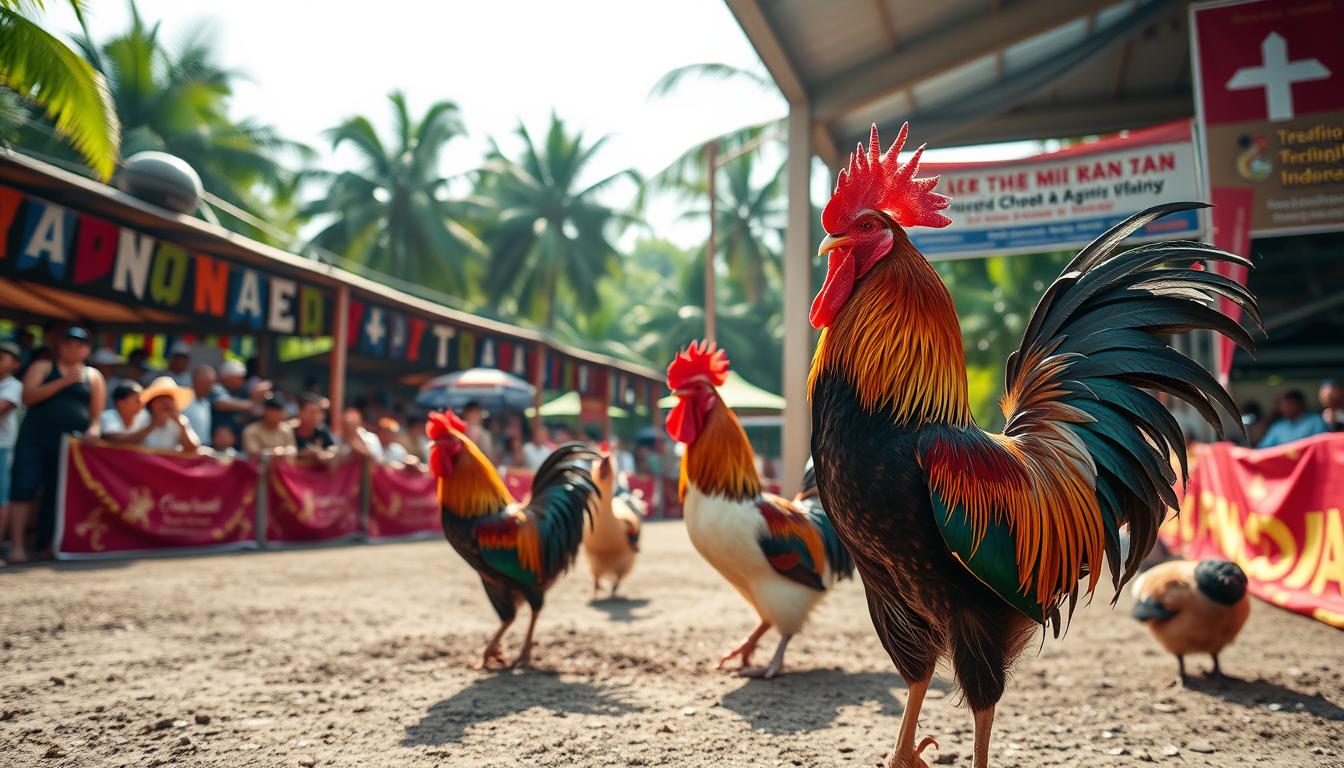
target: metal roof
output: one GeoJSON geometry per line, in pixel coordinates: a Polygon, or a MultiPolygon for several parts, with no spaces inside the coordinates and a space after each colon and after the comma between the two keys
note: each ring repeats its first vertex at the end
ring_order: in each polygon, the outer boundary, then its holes
{"type": "Polygon", "coordinates": [[[790,104],[810,106],[814,149],[832,168],[841,162],[842,152],[866,137],[871,123],[891,127],[909,119],[914,140],[939,147],[1024,139],[1080,136],[1142,127],[1193,115],[1186,0],[831,0],[725,0],[790,104]]]}

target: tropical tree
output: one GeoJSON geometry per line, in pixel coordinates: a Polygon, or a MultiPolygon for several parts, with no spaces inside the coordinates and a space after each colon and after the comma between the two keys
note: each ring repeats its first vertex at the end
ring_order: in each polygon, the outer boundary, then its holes
{"type": "Polygon", "coordinates": [[[633,170],[623,170],[588,184],[585,173],[607,139],[586,143],[582,132],[570,134],[561,120],[553,114],[544,139],[539,145],[521,123],[516,131],[523,144],[517,159],[508,158],[494,143],[478,180],[478,200],[491,211],[483,236],[491,255],[484,282],[489,301],[503,313],[532,320],[549,330],[555,327],[559,316],[590,314],[599,304],[598,282],[619,272],[620,261],[610,238],[621,228],[634,222],[632,215],[614,210],[598,198],[619,179],[626,178],[638,185],[641,181],[633,170]]]}
{"type": "Polygon", "coordinates": [[[311,177],[329,182],[325,196],[303,207],[304,217],[335,217],[312,240],[312,244],[405,281],[439,290],[461,299],[469,298],[471,269],[482,247],[477,237],[463,222],[471,218],[469,205],[450,194],[451,180],[441,173],[441,158],[450,141],[466,134],[457,105],[450,101],[435,102],[417,119],[411,113],[405,95],[398,91],[388,94],[393,116],[392,135],[384,142],[367,117],[353,116],[326,132],[334,149],[347,145],[359,154],[361,167],[336,174],[316,172],[311,177]]]}
{"type": "MultiPolygon", "coordinates": [[[[119,124],[105,79],[91,64],[29,17],[31,13],[43,10],[44,0],[0,0],[0,85],[31,101],[53,122],[55,131],[68,141],[100,179],[111,177],[118,156],[119,124]]],[[[8,136],[16,137],[27,118],[23,105],[9,93],[0,93],[0,127],[8,136]]],[[[67,0],[82,27],[86,29],[83,0],[67,0]]]]}
{"type": "MultiPolygon", "coordinates": [[[[785,167],[782,163],[762,180],[758,178],[759,155],[747,152],[724,165],[718,173],[715,237],[715,259],[727,267],[727,275],[747,303],[759,305],[766,293],[775,292],[782,281],[780,270],[781,233],[785,224],[787,211],[784,197],[785,167]]],[[[697,208],[685,211],[681,218],[707,219],[709,210],[697,208]]]]}

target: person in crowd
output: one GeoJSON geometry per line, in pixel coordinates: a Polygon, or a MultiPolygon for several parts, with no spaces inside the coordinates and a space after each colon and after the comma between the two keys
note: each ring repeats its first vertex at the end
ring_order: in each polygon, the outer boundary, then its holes
{"type": "Polygon", "coordinates": [[[352,407],[345,410],[342,416],[342,437],[340,449],[341,456],[353,456],[366,460],[382,462],[383,458],[381,443],[377,436],[367,430],[363,426],[363,415],[359,409],[352,407]]]}
{"type": "Polygon", "coordinates": [[[401,431],[400,425],[394,418],[385,416],[377,422],[377,438],[381,448],[382,462],[396,466],[412,463],[411,459],[405,447],[398,439],[401,431]]]}
{"type": "Polygon", "coordinates": [[[41,503],[37,510],[36,548],[42,556],[49,550],[54,533],[58,470],[64,435],[80,433],[95,439],[100,433],[99,417],[106,403],[105,383],[100,373],[85,364],[91,352],[91,336],[85,328],[72,326],[55,337],[54,357],[49,360],[35,360],[24,376],[22,400],[27,409],[16,439],[11,470],[11,540],[10,561],[22,563],[29,559],[24,540],[27,523],[40,497],[41,503]]]}
{"type": "Polygon", "coordinates": [[[143,389],[137,382],[124,380],[111,390],[111,407],[104,410],[100,417],[100,428],[101,438],[110,442],[140,445],[150,430],[150,417],[143,405],[142,396],[143,389]]]}
{"type": "Polygon", "coordinates": [[[218,373],[218,382],[225,395],[212,401],[211,418],[212,432],[215,425],[224,425],[233,430],[236,436],[240,434],[244,426],[260,413],[260,402],[270,391],[269,383],[263,387],[259,386],[249,391],[245,384],[246,368],[237,360],[226,360],[220,365],[218,373]]]}
{"type": "Polygon", "coordinates": [[[502,475],[511,469],[526,469],[526,461],[523,449],[523,443],[517,436],[510,434],[503,436],[501,462],[498,469],[502,475]]]}
{"type": "Polygon", "coordinates": [[[1307,412],[1305,398],[1301,390],[1291,390],[1280,396],[1278,403],[1280,417],[1271,424],[1257,447],[1266,448],[1284,444],[1328,431],[1328,427],[1319,414],[1307,412]]]}
{"type": "Polygon", "coordinates": [[[618,438],[613,437],[610,444],[610,451],[616,458],[616,465],[619,472],[630,474],[636,473],[636,464],[634,456],[630,450],[626,449],[618,438]]]}
{"type": "Polygon", "coordinates": [[[177,341],[170,346],[167,352],[167,368],[161,372],[147,371],[140,382],[146,386],[150,386],[154,380],[163,376],[169,376],[178,386],[191,387],[191,348],[185,342],[177,341]]]}
{"type": "MultiPolygon", "coordinates": [[[[22,384],[15,375],[22,364],[22,349],[13,340],[0,341],[0,540],[6,535],[9,510],[10,467],[13,448],[17,434],[18,410],[22,403],[22,384]]],[[[0,560],[0,568],[6,565],[5,560],[0,560]]]]}
{"type": "Polygon", "coordinates": [[[192,389],[178,384],[172,376],[165,375],[157,378],[141,392],[141,400],[149,416],[149,431],[139,443],[144,447],[171,451],[198,452],[201,440],[182,411],[196,398],[192,389]]]}
{"type": "Polygon", "coordinates": [[[26,327],[19,327],[14,334],[14,341],[20,349],[20,364],[21,368],[27,365],[31,358],[32,353],[36,347],[36,336],[31,330],[26,327]]]}
{"type": "Polygon", "coordinates": [[[210,449],[215,456],[222,458],[232,458],[238,456],[237,446],[237,436],[229,425],[223,424],[214,425],[211,435],[210,449]]]}
{"type": "Polygon", "coordinates": [[[297,415],[292,425],[298,456],[313,458],[323,461],[330,461],[336,457],[337,450],[335,441],[323,423],[328,403],[326,398],[312,393],[306,393],[301,397],[297,415]]]}
{"type": "Polygon", "coordinates": [[[418,458],[421,463],[427,463],[430,445],[425,432],[427,419],[423,412],[413,411],[407,416],[407,427],[403,436],[409,454],[418,458]]]}
{"type": "Polygon", "coordinates": [[[1327,431],[1336,432],[1344,431],[1344,382],[1331,378],[1324,381],[1320,387],[1318,395],[1320,404],[1322,408],[1321,416],[1327,427],[1327,431]]]}
{"type": "Polygon", "coordinates": [[[193,395],[192,402],[183,409],[183,413],[198,436],[213,438],[213,413],[218,402],[228,398],[228,393],[218,384],[215,369],[209,365],[199,365],[192,371],[191,384],[193,395]]]}
{"type": "Polygon", "coordinates": [[[137,382],[143,381],[148,377],[152,370],[149,362],[148,352],[143,348],[135,348],[128,353],[126,358],[127,376],[134,377],[137,382]]]}
{"type": "Polygon", "coordinates": [[[575,440],[575,433],[570,427],[564,424],[557,424],[550,428],[550,431],[553,444],[558,445],[575,440]]]}
{"type": "Polygon", "coordinates": [[[534,471],[539,468],[554,449],[547,426],[539,419],[534,422],[529,439],[522,447],[523,459],[522,468],[534,471]]]}
{"type": "Polygon", "coordinates": [[[285,419],[285,405],[282,399],[270,392],[262,400],[262,414],[260,419],[247,426],[242,432],[242,452],[251,456],[259,456],[263,454],[274,454],[287,455],[295,453],[296,449],[294,430],[285,419]]]}
{"type": "Polygon", "coordinates": [[[94,351],[87,363],[97,369],[103,376],[106,388],[111,393],[124,378],[124,371],[120,355],[110,348],[101,347],[94,351]]]}
{"type": "Polygon", "coordinates": [[[465,435],[472,440],[493,465],[498,465],[497,457],[493,437],[485,427],[485,421],[486,415],[481,405],[475,401],[471,401],[463,408],[462,417],[466,425],[465,435]]]}

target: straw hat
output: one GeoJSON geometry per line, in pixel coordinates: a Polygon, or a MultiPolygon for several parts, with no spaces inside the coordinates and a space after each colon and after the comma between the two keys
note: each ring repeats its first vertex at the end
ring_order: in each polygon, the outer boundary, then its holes
{"type": "Polygon", "coordinates": [[[175,400],[179,410],[184,409],[192,403],[195,397],[194,391],[187,387],[180,386],[169,376],[160,376],[153,380],[150,385],[141,392],[141,403],[146,405],[157,397],[164,396],[170,396],[175,400]]]}

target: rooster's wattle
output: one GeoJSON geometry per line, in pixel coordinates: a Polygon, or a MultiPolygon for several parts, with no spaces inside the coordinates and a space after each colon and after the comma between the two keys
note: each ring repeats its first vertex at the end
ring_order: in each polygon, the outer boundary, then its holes
{"type": "Polygon", "coordinates": [[[892,766],[923,765],[914,736],[922,699],[938,659],[948,655],[975,720],[974,766],[985,767],[994,708],[1003,693],[1008,669],[1038,625],[1060,626],[1062,608],[1097,586],[1105,558],[1116,588],[1131,577],[1152,546],[1168,507],[1176,507],[1169,454],[1185,459],[1184,434],[1151,390],[1185,399],[1218,430],[1220,409],[1236,422],[1234,401],[1207,371],[1167,345],[1166,334],[1211,328],[1250,348],[1249,332],[1215,308],[1222,297],[1242,307],[1250,323],[1260,322],[1254,299],[1243,286],[1200,267],[1205,262],[1250,262],[1196,241],[1156,243],[1121,251],[1120,241],[1156,218],[1200,205],[1178,202],[1153,208],[1118,224],[1080,252],[1045,293],[1027,325],[1020,348],[1007,361],[1003,433],[986,433],[971,416],[961,334],[952,298],[933,267],[905,235],[910,226],[946,226],[949,199],[932,191],[937,180],[916,178],[922,146],[906,164],[897,159],[908,130],[883,154],[875,125],[868,146],[853,153],[822,216],[829,270],[810,318],[822,330],[808,381],[813,417],[812,449],[821,497],[863,578],[874,627],[910,691],[892,766]],[[1128,524],[1132,549],[1121,563],[1119,544],[1120,526],[1128,524]]]}

